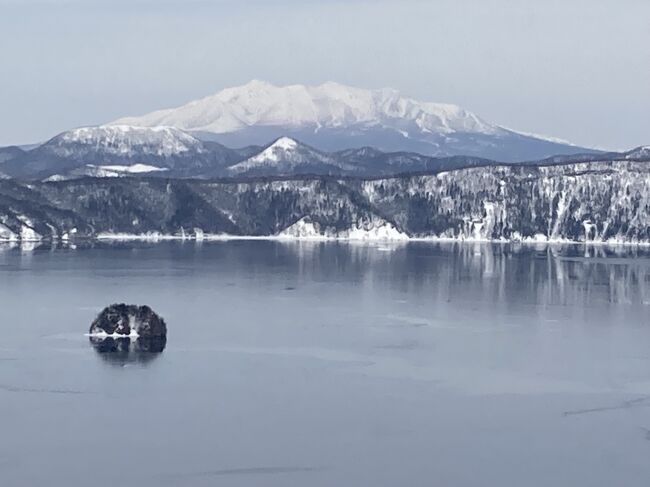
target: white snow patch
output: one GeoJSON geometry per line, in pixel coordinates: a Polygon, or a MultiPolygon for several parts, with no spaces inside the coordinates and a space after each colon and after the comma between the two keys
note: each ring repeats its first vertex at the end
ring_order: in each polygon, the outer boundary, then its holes
{"type": "Polygon", "coordinates": [[[322,234],[317,226],[306,218],[302,218],[292,225],[281,232],[278,236],[282,238],[297,238],[304,239],[309,238],[324,239],[329,237],[322,234]]]}
{"type": "Polygon", "coordinates": [[[286,137],[282,137],[276,141],[257,155],[252,157],[247,161],[249,165],[253,165],[262,163],[277,162],[283,157],[287,157],[286,153],[294,150],[298,147],[298,143],[293,139],[286,137]]]}
{"type": "Polygon", "coordinates": [[[24,242],[36,242],[40,241],[44,237],[37,232],[33,228],[34,224],[27,216],[23,215],[17,215],[17,217],[22,223],[20,233],[20,240],[24,242]]]}
{"type": "Polygon", "coordinates": [[[14,242],[18,240],[18,235],[10,229],[5,225],[1,223],[0,224],[0,240],[14,242]]]}
{"type": "Polygon", "coordinates": [[[271,147],[280,149],[285,150],[291,150],[296,148],[298,144],[295,140],[288,137],[282,137],[275,141],[275,142],[271,147]]]}
{"type": "Polygon", "coordinates": [[[39,234],[32,228],[26,225],[22,225],[21,230],[20,237],[21,241],[30,241],[34,242],[42,240],[42,236],[39,234]]]}
{"type": "Polygon", "coordinates": [[[68,179],[66,176],[58,174],[56,174],[44,179],[43,182],[53,182],[64,181],[68,179]]]}
{"type": "Polygon", "coordinates": [[[167,171],[170,169],[161,167],[154,166],[138,163],[131,165],[99,165],[99,166],[88,164],[87,167],[99,169],[105,171],[121,173],[128,173],[137,174],[141,173],[156,172],[167,171]]]}
{"type": "Polygon", "coordinates": [[[323,231],[318,224],[314,223],[305,217],[301,219],[277,235],[281,238],[312,239],[364,240],[362,241],[407,240],[409,236],[398,230],[390,223],[380,219],[374,219],[368,222],[359,222],[349,229],[337,232],[329,231],[323,231]]]}
{"type": "Polygon", "coordinates": [[[368,227],[358,226],[349,230],[345,238],[352,240],[407,240],[409,239],[408,235],[398,230],[390,222],[384,222],[380,224],[368,227]]]}
{"type": "Polygon", "coordinates": [[[503,128],[509,131],[522,136],[530,137],[549,142],[564,145],[574,146],[576,145],[562,138],[535,133],[522,131],[512,129],[507,127],[501,126],[503,128]]]}
{"type": "Polygon", "coordinates": [[[585,231],[585,241],[588,242],[593,240],[596,238],[597,226],[595,223],[591,222],[591,220],[586,220],[582,222],[583,227],[585,231]]]}
{"type": "Polygon", "coordinates": [[[139,336],[135,328],[131,327],[129,334],[123,334],[115,333],[109,334],[103,331],[94,333],[87,333],[84,335],[90,337],[103,338],[138,338],[139,336]]]}

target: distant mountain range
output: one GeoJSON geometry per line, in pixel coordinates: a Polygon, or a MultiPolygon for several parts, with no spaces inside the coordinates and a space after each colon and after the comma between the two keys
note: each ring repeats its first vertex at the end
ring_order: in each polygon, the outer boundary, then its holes
{"type": "Polygon", "coordinates": [[[558,154],[571,154],[597,151],[572,145],[564,141],[521,133],[487,122],[475,114],[455,105],[419,101],[404,96],[394,89],[367,90],[330,82],[317,86],[294,85],[277,86],[261,81],[253,81],[245,85],[222,90],[214,95],[191,102],[177,108],[156,111],[142,116],[121,118],[112,124],[145,127],[169,126],[191,132],[199,139],[218,142],[233,147],[263,144],[282,136],[294,138],[321,150],[333,152],[339,150],[369,146],[387,152],[404,151],[439,157],[461,155],[510,162],[540,159],[558,154]]]}
{"type": "Polygon", "coordinates": [[[139,117],[125,118],[106,125],[73,129],[62,133],[43,143],[30,146],[0,148],[0,178],[55,181],[91,177],[151,176],[169,178],[221,178],[290,177],[304,175],[348,176],[370,178],[409,173],[430,173],[469,167],[503,164],[552,164],[585,161],[623,160],[648,160],[647,148],[625,153],[605,153],[582,148],[563,142],[515,132],[487,122],[476,115],[455,105],[421,102],[403,96],[393,89],[367,90],[331,83],[314,86],[294,85],[281,87],[254,80],[243,86],[226,89],[214,95],[174,109],[163,110],[139,117]]]}
{"type": "MultiPolygon", "coordinates": [[[[201,140],[188,132],[172,127],[141,127],[111,125],[76,129],[62,133],[43,144],[29,150],[12,147],[0,149],[0,176],[31,180],[64,180],[85,177],[154,176],[169,178],[240,178],[275,176],[317,175],[377,177],[408,173],[436,172],[467,167],[494,165],[503,162],[471,156],[434,157],[411,152],[386,152],[370,147],[325,152],[288,137],[281,137],[265,146],[249,146],[238,149],[232,149],[215,142],[201,140]]],[[[565,163],[573,161],[608,160],[644,160],[650,158],[646,147],[626,153],[591,153],[556,156],[527,163],[544,164],[565,163]]]]}

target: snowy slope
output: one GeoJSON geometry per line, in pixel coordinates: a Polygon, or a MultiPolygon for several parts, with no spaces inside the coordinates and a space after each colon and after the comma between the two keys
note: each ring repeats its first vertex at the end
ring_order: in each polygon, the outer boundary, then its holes
{"type": "Polygon", "coordinates": [[[634,149],[626,153],[625,154],[626,159],[633,160],[645,160],[650,159],[650,146],[642,146],[634,149]]]}
{"type": "Polygon", "coordinates": [[[55,137],[42,146],[56,155],[64,157],[87,152],[100,152],[105,155],[119,155],[123,156],[136,155],[151,155],[169,157],[193,151],[203,152],[202,142],[183,131],[172,127],[159,127],[147,128],[122,125],[110,126],[86,127],[64,132],[55,137]]]}
{"type": "Polygon", "coordinates": [[[263,175],[290,174],[302,171],[314,173],[340,173],[342,169],[352,169],[342,166],[332,155],[321,152],[288,137],[281,137],[264,149],[258,154],[228,168],[228,173],[232,175],[239,174],[258,174],[263,175]]]}
{"type": "Polygon", "coordinates": [[[10,146],[8,147],[0,147],[0,164],[19,157],[24,154],[23,150],[15,146],[10,146]]]}
{"type": "Polygon", "coordinates": [[[395,89],[367,90],[330,82],[318,86],[292,85],[282,87],[256,80],[242,86],[226,89],[212,96],[191,102],[178,108],[158,111],[141,117],[122,118],[114,123],[142,126],[166,125],[191,130],[225,133],[236,131],[247,126],[260,125],[343,127],[359,124],[384,124],[391,127],[398,121],[412,121],[420,130],[439,133],[472,132],[487,134],[495,134],[501,132],[500,128],[484,121],[474,114],[454,105],[448,104],[420,102],[403,96],[395,89]]]}
{"type": "Polygon", "coordinates": [[[225,89],[213,95],[176,108],[157,111],[143,116],[123,118],[112,123],[145,127],[172,126],[196,133],[199,138],[216,141],[232,147],[263,143],[285,135],[295,138],[322,150],[332,151],[365,146],[373,146],[385,151],[409,151],[436,156],[467,155],[511,162],[545,158],[557,154],[572,154],[587,151],[559,140],[517,132],[488,122],[471,112],[455,105],[419,101],[402,95],[399,91],[387,88],[371,90],[356,88],[332,82],[314,86],[297,85],[278,86],[262,81],[253,81],[242,86],[225,89]]]}
{"type": "Polygon", "coordinates": [[[219,172],[222,167],[241,161],[245,156],[215,142],[204,142],[181,130],[170,127],[133,127],[121,125],[119,126],[100,126],[79,128],[61,133],[34,149],[26,151],[2,164],[2,171],[14,177],[39,178],[47,178],[53,176],[65,177],[73,170],[75,175],[98,173],[92,168],[103,167],[109,172],[150,173],[147,167],[175,169],[175,176],[194,176],[219,172]]]}

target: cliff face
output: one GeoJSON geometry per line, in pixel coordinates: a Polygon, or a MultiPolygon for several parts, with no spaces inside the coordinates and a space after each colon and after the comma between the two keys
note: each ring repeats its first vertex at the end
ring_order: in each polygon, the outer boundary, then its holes
{"type": "Polygon", "coordinates": [[[433,235],[460,238],[519,240],[525,238],[544,240],[650,241],[650,169],[647,163],[619,162],[601,162],[542,167],[494,167],[464,170],[414,178],[364,182],[360,187],[369,202],[381,210],[389,212],[397,227],[405,229],[412,237],[433,235]]]}
{"type": "Polygon", "coordinates": [[[278,235],[303,237],[314,236],[380,238],[439,237],[464,239],[547,240],[650,242],[650,164],[641,162],[617,161],[581,163],[543,167],[523,166],[498,166],[466,169],[437,174],[368,180],[319,177],[282,180],[230,181],[171,180],[152,178],[88,179],[26,185],[6,180],[0,181],[0,239],[12,239],[93,237],[103,233],[191,235],[221,234],[269,236],[278,235]]]}

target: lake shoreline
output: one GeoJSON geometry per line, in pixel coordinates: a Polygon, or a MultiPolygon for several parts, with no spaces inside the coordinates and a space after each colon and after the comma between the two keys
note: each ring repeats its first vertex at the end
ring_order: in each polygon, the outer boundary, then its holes
{"type": "Polygon", "coordinates": [[[639,247],[645,248],[650,247],[650,242],[618,241],[579,241],[564,239],[555,239],[549,240],[529,238],[521,239],[491,239],[438,237],[434,236],[424,237],[411,237],[403,234],[398,238],[369,237],[363,238],[356,238],[345,236],[327,236],[259,235],[205,234],[200,235],[192,234],[181,235],[152,232],[143,234],[113,233],[102,233],[90,237],[26,239],[0,239],[0,245],[13,244],[17,245],[47,243],[61,243],[71,245],[82,242],[145,242],[149,243],[170,242],[194,242],[198,243],[209,242],[244,241],[312,242],[317,243],[331,242],[357,244],[449,243],[468,244],[490,244],[540,246],[557,246],[564,245],[594,247],[626,247],[630,248],[639,247]]]}

